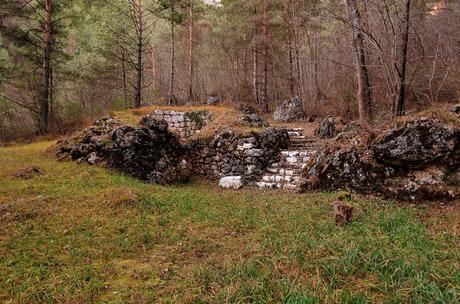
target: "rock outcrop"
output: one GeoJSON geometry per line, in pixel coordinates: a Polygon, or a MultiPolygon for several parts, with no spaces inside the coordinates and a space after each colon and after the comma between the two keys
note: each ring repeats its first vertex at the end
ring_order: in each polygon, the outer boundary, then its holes
{"type": "Polygon", "coordinates": [[[276,120],[284,122],[292,122],[296,120],[302,119],[304,115],[304,111],[302,103],[298,97],[293,97],[285,101],[278,107],[277,108],[272,117],[276,120]]]}
{"type": "Polygon", "coordinates": [[[318,153],[315,159],[310,162],[304,171],[301,188],[305,190],[310,189],[345,189],[374,194],[380,194],[385,197],[407,200],[422,200],[453,199],[460,196],[460,181],[459,177],[460,159],[460,129],[446,124],[434,118],[417,118],[408,121],[403,125],[387,130],[372,143],[368,145],[356,132],[354,138],[332,143],[318,153]]]}
{"type": "Polygon", "coordinates": [[[451,163],[458,166],[460,163],[460,130],[449,127],[438,120],[434,119],[421,119],[408,122],[403,126],[391,130],[383,136],[373,145],[373,149],[376,159],[381,163],[390,166],[412,168],[423,168],[430,164],[435,162],[440,164],[451,163]]]}

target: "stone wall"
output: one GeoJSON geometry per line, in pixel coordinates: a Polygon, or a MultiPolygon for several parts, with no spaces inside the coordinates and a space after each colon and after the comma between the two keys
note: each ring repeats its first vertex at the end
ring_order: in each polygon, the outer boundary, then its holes
{"type": "Polygon", "coordinates": [[[127,173],[137,178],[157,184],[167,184],[178,181],[185,181],[189,175],[197,175],[212,179],[235,175],[240,176],[242,184],[255,180],[264,172],[267,167],[278,160],[281,150],[288,146],[289,140],[287,130],[270,128],[260,132],[251,132],[243,134],[230,130],[221,132],[210,138],[190,140],[187,144],[181,143],[170,131],[172,125],[177,129],[189,128],[195,131],[199,130],[200,122],[189,116],[168,112],[162,112],[163,119],[159,120],[156,116],[143,116],[139,127],[128,126],[111,118],[101,119],[81,133],[58,143],[58,156],[62,159],[69,159],[79,162],[86,162],[92,164],[100,163],[127,173]],[[192,122],[185,124],[187,118],[192,122]],[[171,125],[166,124],[169,119],[171,125]]]}
{"type": "Polygon", "coordinates": [[[192,165],[193,170],[195,174],[212,178],[219,178],[227,176],[242,176],[245,183],[256,179],[262,175],[264,171],[268,166],[277,161],[280,155],[280,151],[288,146],[289,140],[287,132],[282,129],[270,128],[260,132],[253,132],[246,134],[239,134],[230,130],[219,133],[212,140],[192,141],[189,161],[192,165]]]}
{"type": "Polygon", "coordinates": [[[181,142],[185,142],[192,136],[200,131],[209,121],[211,117],[210,113],[206,111],[179,112],[175,111],[164,111],[159,109],[154,111],[154,117],[159,120],[163,120],[167,122],[169,131],[170,131],[178,136],[181,142]]]}

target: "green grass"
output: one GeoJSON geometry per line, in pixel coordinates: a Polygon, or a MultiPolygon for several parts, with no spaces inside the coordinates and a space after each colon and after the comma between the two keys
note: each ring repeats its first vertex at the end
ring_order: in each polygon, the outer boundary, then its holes
{"type": "Polygon", "coordinates": [[[355,206],[355,220],[350,226],[335,227],[332,220],[330,204],[340,193],[295,194],[249,190],[238,192],[221,190],[208,182],[196,180],[187,185],[160,187],[142,183],[124,175],[101,168],[56,161],[46,150],[53,142],[0,148],[0,302],[11,303],[311,303],[458,303],[460,299],[460,214],[458,202],[442,208],[427,205],[411,206],[354,196],[350,202],[355,206]],[[29,180],[15,178],[16,171],[31,165],[41,167],[45,174],[29,180]]]}

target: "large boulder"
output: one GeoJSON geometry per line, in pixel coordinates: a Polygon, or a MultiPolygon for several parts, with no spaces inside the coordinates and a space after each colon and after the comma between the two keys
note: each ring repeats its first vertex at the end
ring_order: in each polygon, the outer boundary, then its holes
{"type": "Polygon", "coordinates": [[[383,136],[374,144],[373,149],[376,159],[381,163],[393,166],[411,168],[422,168],[433,162],[442,163],[448,162],[458,166],[460,161],[460,130],[448,126],[435,119],[431,119],[425,118],[407,122],[404,126],[392,129],[383,136]]]}
{"type": "Polygon", "coordinates": [[[298,97],[293,97],[283,102],[276,110],[273,115],[274,120],[278,120],[284,122],[292,122],[299,119],[302,119],[304,115],[304,112],[302,103],[298,97]]]}

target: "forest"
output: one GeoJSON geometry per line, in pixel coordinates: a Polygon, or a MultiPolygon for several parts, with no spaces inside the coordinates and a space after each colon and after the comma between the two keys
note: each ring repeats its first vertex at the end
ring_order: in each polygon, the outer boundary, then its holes
{"type": "Polygon", "coordinates": [[[460,5],[458,1],[440,0],[331,1],[309,0],[225,0],[219,1],[179,0],[1,0],[0,8],[0,140],[5,141],[49,133],[64,134],[114,110],[151,105],[205,104],[211,95],[231,105],[250,104],[264,112],[271,112],[286,98],[298,96],[309,114],[320,116],[337,115],[350,119],[361,118],[371,124],[410,112],[458,100],[460,81],[460,5]]]}

